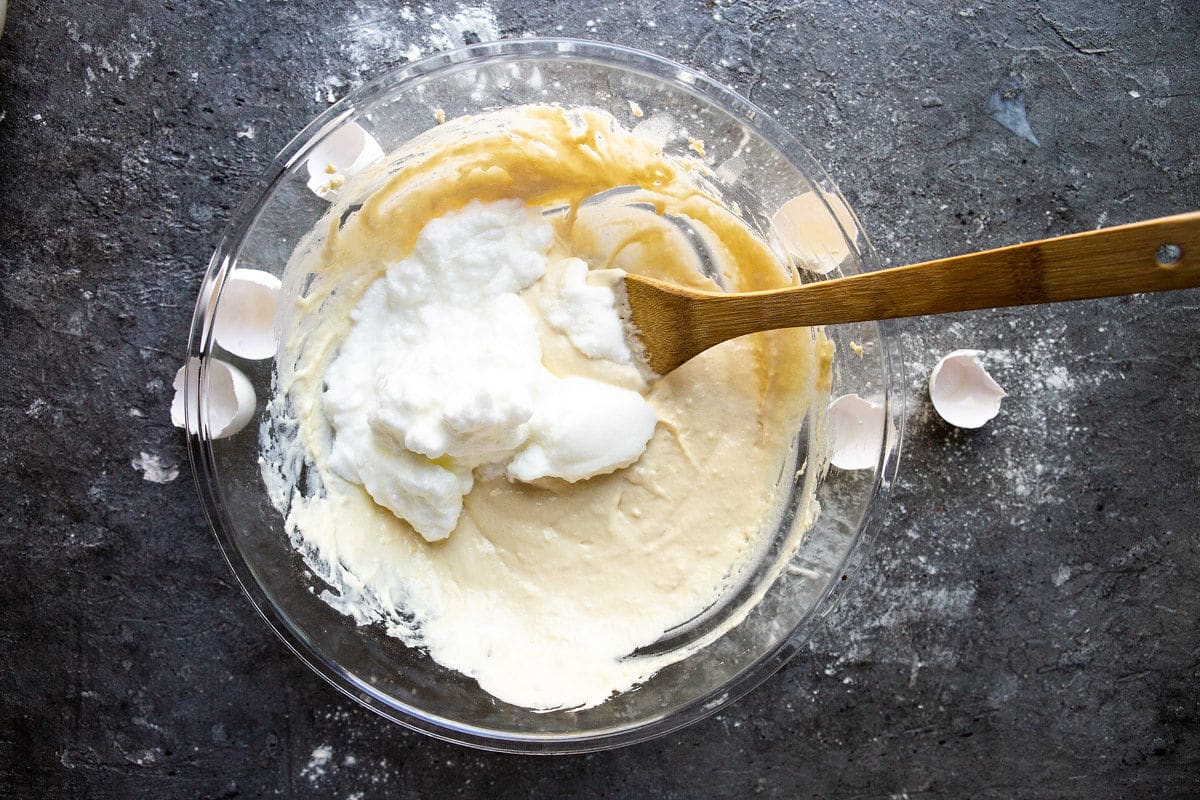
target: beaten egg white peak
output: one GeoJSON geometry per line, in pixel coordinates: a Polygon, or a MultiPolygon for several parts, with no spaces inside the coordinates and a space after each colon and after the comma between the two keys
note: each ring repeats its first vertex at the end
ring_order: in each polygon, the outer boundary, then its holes
{"type": "MultiPolygon", "coordinates": [[[[411,255],[397,263],[368,288],[352,313],[352,326],[327,371],[323,404],[334,433],[329,465],[345,480],[362,485],[372,498],[430,541],[445,539],[454,530],[477,469],[527,482],[553,477],[575,482],[626,467],[641,455],[658,419],[639,393],[587,377],[558,377],[543,366],[535,312],[518,294],[543,276],[554,231],[538,212],[516,199],[469,205],[429,222],[418,236],[411,255]]],[[[554,325],[592,350],[630,363],[611,288],[582,286],[583,277],[572,266],[575,279],[565,300],[556,302],[552,292],[539,305],[567,310],[554,316],[554,325]],[[583,302],[589,314],[568,313],[583,302]]]]}

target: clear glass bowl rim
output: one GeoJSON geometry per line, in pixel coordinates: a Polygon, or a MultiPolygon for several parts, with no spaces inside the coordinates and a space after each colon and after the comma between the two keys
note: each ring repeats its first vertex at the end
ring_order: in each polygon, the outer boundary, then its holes
{"type": "MultiPolygon", "coordinates": [[[[844,579],[831,581],[819,599],[775,650],[764,655],[731,681],[664,717],[613,732],[572,734],[502,733],[455,722],[379,695],[309,643],[259,585],[235,542],[235,525],[227,512],[210,440],[204,435],[188,434],[188,453],[203,511],[229,567],[253,606],[289,649],[323,679],[356,702],[401,725],[445,741],[500,752],[548,754],[584,753],[618,747],[662,736],[720,711],[764,682],[794,656],[813,628],[830,613],[850,582],[846,579],[861,563],[880,524],[887,495],[897,473],[904,427],[903,360],[893,323],[879,322],[884,406],[891,432],[877,467],[871,496],[854,539],[836,572],[844,579]]],[[[211,319],[226,277],[232,272],[245,237],[275,189],[315,141],[362,107],[414,80],[492,60],[578,60],[637,73],[672,84],[715,105],[758,134],[849,211],[859,233],[852,238],[843,227],[843,237],[865,272],[880,269],[879,260],[855,215],[823,168],[772,116],[741,95],[697,71],[654,54],[615,44],[565,38],[527,38],[481,43],[430,56],[389,71],[347,95],[309,123],[282,150],[234,210],[210,260],[190,328],[187,357],[201,359],[199,386],[205,385],[205,365],[212,350],[211,319]]],[[[200,402],[185,384],[185,430],[194,431],[200,402]]]]}

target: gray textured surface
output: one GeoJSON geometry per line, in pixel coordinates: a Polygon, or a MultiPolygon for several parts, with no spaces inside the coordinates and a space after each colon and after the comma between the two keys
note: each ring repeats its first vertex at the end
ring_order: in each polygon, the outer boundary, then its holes
{"type": "Polygon", "coordinates": [[[957,3],[682,2],[539,5],[503,0],[472,10],[441,0],[408,14],[385,2],[126,2],[17,0],[0,43],[0,671],[0,794],[17,797],[327,797],[519,796],[1190,797],[1200,784],[1200,336],[1200,293],[1189,292],[903,323],[912,392],[903,476],[873,551],[825,628],[785,670],[723,714],[662,740],[606,754],[546,760],[489,755],[438,743],[381,721],[326,686],[278,644],[236,588],[202,519],[167,404],[201,270],[232,205],[288,138],[332,99],[411,56],[458,40],[535,33],[616,40],[689,63],[734,86],[780,117],[833,172],[889,265],[1200,207],[1200,12],[1193,1],[957,3]],[[940,352],[979,346],[1010,395],[996,423],[976,434],[956,433],[930,417],[922,379],[940,352]],[[183,468],[177,480],[155,484],[130,465],[144,453],[183,468]],[[1021,98],[1035,146],[1012,113],[1021,98]]]}

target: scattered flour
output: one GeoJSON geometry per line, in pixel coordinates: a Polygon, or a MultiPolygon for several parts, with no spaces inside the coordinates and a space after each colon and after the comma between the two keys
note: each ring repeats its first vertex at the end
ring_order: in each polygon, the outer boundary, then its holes
{"type": "Polygon", "coordinates": [[[1075,383],[1066,367],[1062,366],[1054,366],[1044,377],[1044,382],[1047,388],[1060,393],[1069,392],[1075,388],[1075,383]]]}
{"type": "Polygon", "coordinates": [[[316,101],[332,104],[338,100],[345,92],[343,91],[348,85],[346,81],[335,75],[331,75],[316,84],[314,97],[316,101]]]}
{"type": "MultiPolygon", "coordinates": [[[[1067,323],[1050,326],[1036,339],[1013,348],[988,348],[978,341],[978,336],[960,323],[952,323],[911,369],[911,391],[917,398],[925,393],[929,369],[945,352],[958,346],[978,346],[986,352],[980,359],[1009,394],[1001,414],[978,433],[956,433],[951,436],[995,436],[993,467],[998,477],[988,495],[1006,497],[1012,512],[1011,524],[1022,526],[1034,517],[1042,505],[1059,505],[1066,501],[1058,489],[1062,477],[1073,469],[1073,453],[1062,445],[1083,430],[1076,412],[1094,389],[1115,377],[1111,371],[1094,364],[1081,362],[1062,350],[1067,333],[1067,323]]],[[[910,406],[915,412],[909,422],[916,428],[931,422],[933,413],[927,401],[919,399],[910,406]]],[[[1014,328],[1022,323],[1015,317],[1008,322],[1014,328]]]]}
{"type": "MultiPolygon", "coordinates": [[[[938,587],[933,589],[905,586],[888,605],[888,610],[875,620],[875,624],[887,628],[896,628],[905,623],[923,624],[932,619],[941,619],[947,622],[956,622],[967,617],[974,602],[976,591],[973,585],[966,584],[956,587],[938,587]]],[[[887,596],[891,590],[882,590],[880,594],[887,596]]]]}
{"type": "Polygon", "coordinates": [[[408,53],[413,45],[414,14],[407,6],[398,13],[386,4],[359,0],[348,13],[342,29],[344,34],[341,41],[343,62],[351,72],[351,84],[361,83],[364,75],[395,63],[397,55],[408,53]]]}
{"type": "Polygon", "coordinates": [[[120,83],[133,79],[140,74],[146,61],[154,55],[155,40],[144,31],[130,31],[128,43],[123,40],[94,44],[83,40],[78,24],[71,20],[65,27],[67,37],[75,44],[85,63],[83,74],[83,89],[85,97],[92,97],[96,85],[113,81],[120,83]]]}
{"type": "Polygon", "coordinates": [[[159,455],[143,452],[139,452],[139,456],[131,461],[131,466],[135,469],[142,472],[144,480],[161,484],[171,482],[179,476],[179,469],[178,465],[163,462],[159,455]]]}
{"type": "Polygon", "coordinates": [[[420,17],[411,7],[402,7],[398,12],[388,4],[373,0],[357,0],[341,28],[344,33],[340,47],[346,68],[339,74],[327,76],[315,84],[314,91],[317,101],[331,104],[351,90],[362,84],[369,76],[401,61],[415,61],[426,55],[479,42],[495,41],[502,37],[494,10],[486,3],[456,6],[449,12],[435,15],[431,7],[423,6],[420,17]]]}
{"type": "Polygon", "coordinates": [[[31,418],[36,419],[40,418],[49,407],[49,405],[44,399],[38,398],[31,402],[26,411],[26,415],[31,418]]]}
{"type": "Polygon", "coordinates": [[[314,748],[307,764],[301,769],[300,776],[308,778],[310,783],[315,783],[325,776],[333,754],[331,746],[327,745],[322,745],[314,748]]]}
{"type": "Polygon", "coordinates": [[[452,15],[441,15],[431,25],[432,32],[428,39],[430,48],[436,51],[456,48],[468,43],[494,41],[500,39],[500,31],[494,11],[487,3],[473,6],[462,6],[452,15]]]}
{"type": "Polygon", "coordinates": [[[959,653],[947,635],[942,645],[924,644],[919,653],[914,651],[914,632],[928,630],[953,631],[972,615],[976,601],[976,588],[970,583],[929,587],[923,580],[904,584],[879,586],[870,598],[847,596],[843,601],[854,606],[869,602],[872,608],[883,607],[886,611],[874,614],[862,627],[840,629],[837,641],[837,656],[824,672],[829,676],[839,674],[844,665],[865,662],[892,663],[908,671],[910,682],[915,682],[915,672],[922,667],[952,668],[958,664],[959,653]]]}

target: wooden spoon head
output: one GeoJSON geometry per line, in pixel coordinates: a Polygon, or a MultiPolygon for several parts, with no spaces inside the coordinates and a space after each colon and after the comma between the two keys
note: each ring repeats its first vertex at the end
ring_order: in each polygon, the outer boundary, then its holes
{"type": "Polygon", "coordinates": [[[635,353],[639,351],[652,372],[660,376],[669,373],[716,342],[705,342],[696,325],[696,304],[701,293],[639,275],[625,274],[624,283],[635,353]]]}

